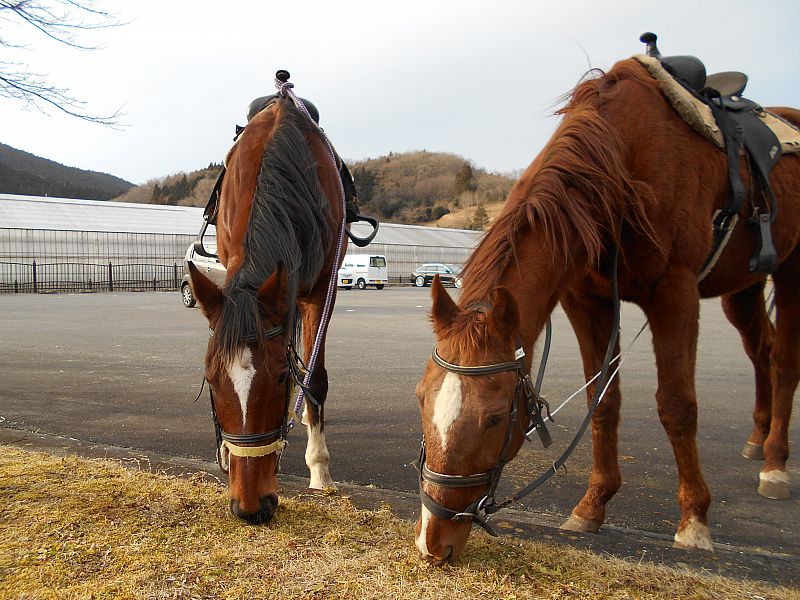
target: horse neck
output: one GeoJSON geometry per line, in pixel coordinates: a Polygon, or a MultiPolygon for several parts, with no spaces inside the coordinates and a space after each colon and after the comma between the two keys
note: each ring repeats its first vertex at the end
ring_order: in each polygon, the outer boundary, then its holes
{"type": "MultiPolygon", "coordinates": [[[[534,224],[517,233],[512,258],[498,275],[492,290],[502,286],[510,292],[516,301],[519,310],[520,322],[519,335],[529,356],[529,350],[534,344],[562,294],[575,279],[586,272],[588,260],[576,232],[570,228],[563,237],[564,247],[555,243],[544,233],[542,224],[534,224]]],[[[462,307],[479,301],[470,290],[470,280],[466,278],[461,303],[462,307]]]]}

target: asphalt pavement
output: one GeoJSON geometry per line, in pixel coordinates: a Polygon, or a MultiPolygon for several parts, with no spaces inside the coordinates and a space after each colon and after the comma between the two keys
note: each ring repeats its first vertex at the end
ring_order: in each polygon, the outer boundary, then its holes
{"type": "MultiPolygon", "coordinates": [[[[5,430],[0,442],[6,443],[16,432],[71,439],[78,445],[104,445],[188,460],[213,461],[214,439],[207,393],[194,402],[199,390],[208,331],[200,310],[183,308],[178,293],[115,293],[0,296],[0,427],[5,430]]],[[[430,289],[388,288],[381,290],[340,290],[328,338],[329,393],[326,426],[334,479],[349,487],[368,486],[408,499],[416,493],[417,475],[413,468],[420,442],[419,416],[414,391],[434,343],[428,320],[430,289]]],[[[735,331],[723,317],[718,301],[708,300],[702,304],[697,373],[699,408],[699,447],[704,473],[713,495],[709,521],[715,543],[741,553],[777,557],[789,581],[800,581],[800,509],[797,458],[790,458],[789,473],[794,490],[788,501],[771,501],[756,495],[760,463],[742,459],[739,452],[750,431],[754,389],[752,370],[735,331]]],[[[637,531],[645,538],[670,539],[679,518],[676,495],[677,474],[671,448],[660,424],[655,405],[655,369],[649,332],[645,331],[628,351],[621,371],[623,397],[620,454],[624,485],[608,506],[608,532],[637,531]]],[[[585,438],[567,464],[567,470],[535,492],[518,508],[521,522],[527,513],[540,522],[555,524],[567,517],[585,489],[591,462],[590,440],[585,438]]],[[[536,443],[530,445],[506,468],[499,496],[526,484],[549,466],[569,442],[584,414],[585,402],[581,395],[560,412],[551,428],[555,442],[546,452],[536,443]]],[[[554,342],[543,391],[555,408],[583,383],[576,340],[562,311],[554,312],[554,342]]],[[[293,431],[281,465],[287,481],[308,476],[304,462],[305,434],[301,426],[293,431]]],[[[622,346],[624,350],[645,321],[640,309],[626,304],[622,316],[622,346]]],[[[800,429],[796,418],[790,430],[790,444],[795,448],[800,429]]]]}

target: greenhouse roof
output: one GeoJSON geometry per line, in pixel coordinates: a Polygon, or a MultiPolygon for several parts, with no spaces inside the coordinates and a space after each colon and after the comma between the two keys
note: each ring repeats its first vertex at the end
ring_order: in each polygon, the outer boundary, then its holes
{"type": "MultiPolygon", "coordinates": [[[[5,228],[171,234],[197,234],[202,224],[203,209],[195,207],[171,206],[16,195],[0,194],[0,227],[5,228]]],[[[471,248],[477,245],[483,232],[466,230],[394,224],[382,224],[373,243],[417,246],[434,246],[471,248]]],[[[371,231],[371,227],[364,223],[352,224],[352,233],[363,238],[371,231]]]]}

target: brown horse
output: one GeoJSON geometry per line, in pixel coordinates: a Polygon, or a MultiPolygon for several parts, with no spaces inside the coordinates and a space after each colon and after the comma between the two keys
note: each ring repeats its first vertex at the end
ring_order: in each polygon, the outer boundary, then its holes
{"type": "MultiPolygon", "coordinates": [[[[438,281],[433,287],[432,322],[438,350],[417,387],[426,451],[425,467],[431,480],[423,482],[423,510],[416,526],[416,544],[423,557],[439,562],[461,554],[493,470],[515,456],[523,442],[523,407],[516,400],[521,379],[514,371],[515,347],[525,350],[524,373],[530,371],[532,350],[551,312],[560,300],[577,335],[587,380],[601,369],[613,329],[612,266],[615,248],[619,248],[618,289],[622,299],[639,305],[650,321],[658,374],[657,408],[678,464],[681,519],[675,535],[676,545],[707,549],[713,548],[706,518],[711,496],[700,469],[696,442],[697,406],[694,382],[700,298],[721,296],[725,314],[741,335],[756,376],[755,426],[746,446],[751,456],[763,450],[760,492],[771,497],[788,497],[788,424],[800,370],[800,250],[800,155],[784,155],[772,171],[771,182],[782,208],[772,232],[780,263],[773,275],[777,318],[774,328],[766,316],[763,295],[766,277],[747,268],[757,237],[746,221],[753,206],[744,205],[741,220],[713,271],[698,285],[698,275],[712,247],[711,215],[726,202],[728,185],[725,154],[691,129],[670,106],[654,80],[636,59],[619,61],[610,72],[581,82],[571,93],[557,131],[511,191],[501,215],[469,259],[458,304],[453,302],[438,281]],[[498,365],[508,368],[458,373],[458,367],[498,365]],[[431,511],[429,499],[446,510],[431,511]]],[[[605,505],[622,484],[616,449],[621,397],[618,379],[614,379],[592,419],[593,466],[587,490],[563,527],[581,531],[596,531],[605,521],[605,505]]],[[[775,108],[785,119],[800,125],[800,111],[775,108]]]]}
{"type": "MultiPolygon", "coordinates": [[[[279,97],[250,120],[229,154],[219,200],[217,223],[218,255],[227,270],[226,284],[220,289],[195,268],[191,269],[192,286],[211,327],[204,373],[212,391],[212,410],[219,425],[220,465],[229,471],[230,509],[235,515],[251,523],[270,521],[278,504],[276,473],[286,433],[294,357],[287,351],[301,319],[305,357],[310,357],[321,322],[321,347],[306,391],[318,404],[306,403],[304,419],[308,427],[307,464],[311,473],[311,488],[334,488],[329,471],[329,456],[324,437],[324,402],[329,388],[324,362],[324,328],[323,311],[337,254],[343,258],[346,239],[339,235],[344,209],[340,193],[339,171],[318,128],[286,97],[279,97]]],[[[336,296],[334,282],[330,307],[336,296]]]]}

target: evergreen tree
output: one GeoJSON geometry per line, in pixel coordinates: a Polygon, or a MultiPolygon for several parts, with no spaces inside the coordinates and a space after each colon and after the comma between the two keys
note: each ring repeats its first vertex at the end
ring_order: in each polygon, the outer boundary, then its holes
{"type": "Polygon", "coordinates": [[[472,221],[470,225],[470,229],[475,230],[484,230],[488,224],[489,220],[488,214],[483,204],[484,203],[480,203],[477,208],[473,216],[472,221]]]}
{"type": "Polygon", "coordinates": [[[460,197],[464,192],[475,191],[477,187],[472,167],[468,162],[464,162],[456,175],[455,182],[455,188],[454,190],[456,198],[460,197]]]}

